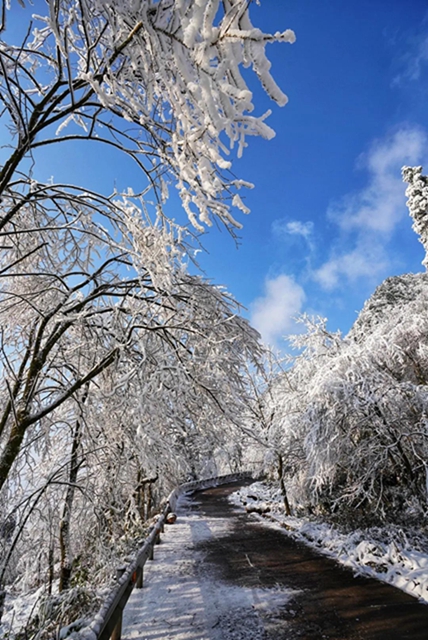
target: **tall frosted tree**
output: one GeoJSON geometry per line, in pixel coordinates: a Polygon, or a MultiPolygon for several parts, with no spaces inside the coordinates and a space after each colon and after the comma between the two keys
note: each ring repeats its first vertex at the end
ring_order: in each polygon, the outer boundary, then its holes
{"type": "Polygon", "coordinates": [[[243,153],[249,135],[270,138],[275,134],[265,121],[268,114],[254,115],[253,97],[241,69],[251,66],[268,95],[281,106],[288,100],[272,79],[264,47],[271,42],[294,42],[292,30],[267,35],[252,25],[248,0],[51,0],[30,5],[3,2],[0,33],[0,90],[3,163],[0,169],[0,317],[1,321],[0,518],[10,534],[1,540],[0,611],[12,555],[31,568],[36,559],[23,551],[39,547],[39,580],[44,579],[43,556],[53,581],[55,562],[60,561],[64,587],[72,577],[73,537],[91,528],[86,499],[93,505],[92,517],[98,518],[97,499],[101,500],[103,512],[118,518],[132,511],[132,504],[108,505],[109,494],[97,482],[99,465],[111,465],[112,473],[123,473],[123,461],[129,462],[129,472],[116,487],[117,497],[134,493],[142,478],[155,479],[158,470],[150,463],[150,448],[165,468],[172,468],[176,481],[193,466],[198,474],[215,448],[226,442],[225,427],[236,419],[245,389],[239,368],[245,358],[258,359],[257,334],[239,317],[239,307],[226,293],[187,273],[183,255],[191,235],[219,220],[232,232],[241,225],[236,215],[249,212],[241,196],[243,188],[253,186],[231,174],[233,158],[243,153]],[[39,153],[61,143],[63,150],[77,141],[96,150],[114,149],[118,159],[130,158],[140,170],[138,193],[99,192],[89,172],[84,184],[40,180],[39,153]],[[186,216],[183,226],[167,219],[164,208],[171,186],[178,191],[186,216]],[[126,391],[127,421],[121,413],[119,400],[126,391]],[[155,410],[163,405],[161,423],[155,410]],[[53,505],[62,505],[58,516],[53,505]]]}
{"type": "Polygon", "coordinates": [[[407,204],[411,218],[413,219],[413,230],[417,233],[426,253],[422,263],[428,269],[428,180],[427,176],[422,175],[422,166],[412,167],[406,166],[402,168],[403,181],[409,184],[406,190],[407,204]]]}
{"type": "Polygon", "coordinates": [[[0,170],[0,195],[2,199],[0,275],[4,284],[0,310],[4,328],[2,344],[5,401],[0,427],[0,487],[4,484],[29,427],[41,420],[117,359],[127,337],[107,328],[107,321],[129,297],[150,299],[152,289],[168,291],[168,269],[184,267],[176,259],[182,249],[183,229],[166,221],[161,206],[166,199],[168,182],[176,185],[191,223],[200,231],[216,217],[230,228],[239,225],[230,212],[233,207],[247,211],[238,193],[244,183],[228,176],[230,147],[236,146],[240,156],[248,135],[273,136],[263,117],[252,116],[252,97],[239,68],[251,65],[270,97],[282,105],[287,100],[270,75],[264,45],[274,41],[293,42],[292,31],[267,35],[252,26],[247,0],[197,2],[188,0],[116,0],[106,1],[51,0],[44,5],[47,13],[34,14],[20,44],[6,40],[8,19],[30,20],[29,9],[3,11],[2,39],[0,43],[0,100],[3,104],[2,124],[9,137],[11,153],[0,170]],[[37,149],[78,140],[113,147],[134,160],[143,173],[142,190],[152,190],[151,200],[158,203],[151,219],[142,196],[97,193],[88,186],[37,182],[37,149]],[[107,349],[94,358],[82,357],[80,371],[74,370],[53,383],[48,393],[36,390],[45,365],[59,357],[61,343],[83,319],[108,332],[107,349]],[[122,276],[125,269],[133,271],[129,278],[122,276]]]}

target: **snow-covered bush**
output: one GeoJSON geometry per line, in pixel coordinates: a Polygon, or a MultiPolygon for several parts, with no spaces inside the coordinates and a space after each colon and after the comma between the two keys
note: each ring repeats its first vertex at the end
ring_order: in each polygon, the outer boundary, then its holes
{"type": "Polygon", "coordinates": [[[302,350],[285,376],[278,376],[275,382],[276,396],[270,395],[270,409],[273,416],[271,437],[290,463],[285,475],[290,500],[295,509],[302,506],[348,522],[355,520],[371,522],[384,519],[407,522],[422,517],[426,511],[427,492],[428,428],[427,420],[428,402],[428,297],[425,274],[390,279],[381,285],[367,304],[349,335],[344,339],[327,331],[323,321],[312,321],[306,318],[307,332],[293,341],[302,350]]]}

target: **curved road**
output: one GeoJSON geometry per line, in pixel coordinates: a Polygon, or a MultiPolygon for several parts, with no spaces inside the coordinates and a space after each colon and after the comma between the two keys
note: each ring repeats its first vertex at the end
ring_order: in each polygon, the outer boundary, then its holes
{"type": "Polygon", "coordinates": [[[226,497],[238,487],[234,484],[199,492],[178,510],[178,523],[166,528],[162,544],[156,548],[155,561],[149,565],[145,578],[145,588],[133,594],[125,610],[123,638],[139,640],[290,640],[294,639],[365,640],[428,640],[428,606],[392,587],[372,579],[353,576],[352,572],[306,546],[293,540],[279,529],[268,526],[230,504],[226,497]]]}

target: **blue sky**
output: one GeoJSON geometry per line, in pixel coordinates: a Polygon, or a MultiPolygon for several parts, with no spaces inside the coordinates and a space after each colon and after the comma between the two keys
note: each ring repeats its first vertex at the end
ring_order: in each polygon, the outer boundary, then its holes
{"type": "MultiPolygon", "coordinates": [[[[423,249],[412,230],[399,169],[404,164],[423,164],[428,172],[428,8],[426,0],[360,0],[352,3],[341,0],[263,0],[251,10],[253,24],[269,32],[291,28],[296,32],[296,43],[268,45],[267,50],[275,79],[290,99],[283,109],[270,102],[259,87],[256,78],[248,75],[258,113],[273,109],[267,123],[277,131],[272,141],[251,139],[242,159],[234,161],[233,170],[238,176],[255,183],[255,189],[247,192],[245,201],[252,214],[239,217],[243,224],[238,247],[225,230],[213,228],[202,239],[207,251],[197,256],[208,279],[224,286],[248,309],[245,313],[267,341],[281,348],[282,336],[296,330],[293,318],[302,311],[327,317],[330,329],[347,332],[372,290],[387,276],[422,270],[423,249]]],[[[41,180],[54,174],[55,179],[86,183],[89,174],[92,185],[110,193],[115,182],[120,189],[135,182],[133,166],[120,162],[107,150],[90,154],[83,144],[72,149],[57,147],[42,168],[41,180]]],[[[169,206],[170,215],[179,217],[175,200],[169,206]]],[[[12,11],[17,18],[21,10],[17,3],[12,11]]]]}
{"type": "MultiPolygon", "coordinates": [[[[253,212],[245,219],[239,251],[226,238],[220,246],[215,233],[205,242],[211,254],[201,258],[201,264],[215,281],[224,283],[248,309],[250,318],[268,342],[281,346],[283,335],[296,330],[292,317],[301,312],[319,314],[329,319],[328,328],[346,333],[366,300],[385,277],[422,270],[423,249],[412,229],[405,204],[405,185],[401,182],[400,169],[403,164],[424,164],[428,173],[428,7],[426,2],[415,0],[361,0],[357,4],[339,0],[263,0],[260,7],[253,7],[253,23],[268,31],[292,27],[298,39],[293,45],[269,45],[268,50],[276,80],[289,97],[289,103],[282,109],[274,107],[269,123],[278,133],[273,141],[252,140],[242,161],[235,165],[235,171],[256,184],[256,188],[248,193],[246,202],[253,212]]],[[[268,105],[261,95],[261,110],[268,105]]]]}

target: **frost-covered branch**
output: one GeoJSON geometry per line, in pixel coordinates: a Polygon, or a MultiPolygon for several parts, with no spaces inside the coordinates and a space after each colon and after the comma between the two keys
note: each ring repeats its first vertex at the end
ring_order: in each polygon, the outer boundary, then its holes
{"type": "MultiPolygon", "coordinates": [[[[200,3],[189,0],[112,0],[108,2],[81,0],[61,0],[49,5],[49,15],[34,15],[34,27],[20,47],[0,41],[0,100],[9,116],[16,143],[10,156],[0,171],[0,193],[4,192],[25,158],[37,147],[73,139],[80,128],[83,139],[111,144],[137,162],[143,173],[142,188],[146,186],[147,176],[159,204],[164,202],[167,182],[172,182],[178,190],[189,221],[200,232],[217,217],[229,227],[241,227],[232,210],[248,211],[237,191],[243,183],[227,174],[232,165],[231,151],[236,148],[239,157],[247,144],[247,136],[255,135],[270,139],[275,133],[265,123],[266,115],[254,116],[253,97],[241,73],[241,66],[251,66],[271,99],[283,106],[288,100],[272,78],[264,47],[271,42],[295,42],[292,30],[267,35],[251,25],[248,0],[200,3]],[[125,134],[125,125],[133,130],[125,134]]],[[[12,219],[12,212],[3,211],[3,225],[12,219]]],[[[26,19],[29,9],[22,10],[22,19],[26,19]]]]}

